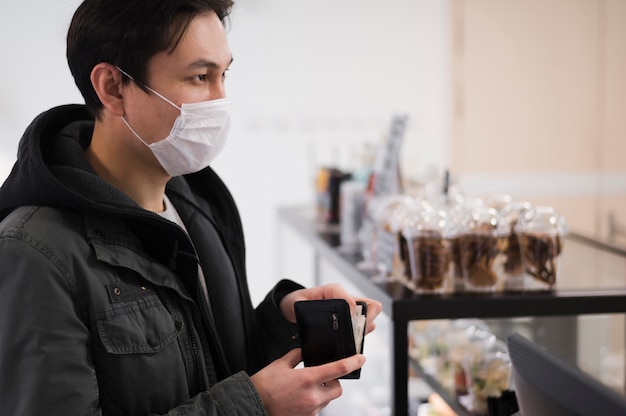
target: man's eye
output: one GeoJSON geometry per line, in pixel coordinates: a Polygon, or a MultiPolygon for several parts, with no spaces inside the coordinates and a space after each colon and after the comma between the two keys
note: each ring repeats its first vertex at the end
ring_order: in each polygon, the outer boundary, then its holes
{"type": "Polygon", "coordinates": [[[207,76],[204,74],[199,74],[201,75],[197,75],[196,78],[198,80],[204,82],[207,80],[207,76]]]}
{"type": "Polygon", "coordinates": [[[230,69],[231,68],[227,68],[222,74],[222,77],[223,79],[227,77],[227,74],[230,69]]]}

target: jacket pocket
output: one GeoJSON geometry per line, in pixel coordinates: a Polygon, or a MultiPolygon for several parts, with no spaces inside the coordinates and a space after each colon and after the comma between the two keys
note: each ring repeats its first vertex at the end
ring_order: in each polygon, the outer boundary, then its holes
{"type": "Polygon", "coordinates": [[[142,297],[136,297],[132,300],[113,304],[111,309],[96,314],[97,329],[102,343],[107,352],[113,354],[122,354],[155,353],[160,351],[173,341],[181,333],[183,326],[182,322],[174,320],[171,315],[154,292],[148,292],[142,297]]]}

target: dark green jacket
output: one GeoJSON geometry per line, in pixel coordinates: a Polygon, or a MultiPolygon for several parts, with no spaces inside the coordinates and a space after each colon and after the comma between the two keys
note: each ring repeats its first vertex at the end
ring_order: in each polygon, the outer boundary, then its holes
{"type": "Polygon", "coordinates": [[[255,310],[251,303],[246,279],[244,242],[240,219],[234,201],[223,183],[210,168],[196,174],[171,179],[166,192],[182,218],[191,238],[178,226],[138,206],[125,195],[96,176],[83,156],[93,129],[93,122],[83,106],[57,107],[37,117],[21,140],[15,168],[0,190],[0,398],[0,413],[10,415],[175,415],[262,415],[267,414],[248,376],[295,346],[295,328],[282,317],[276,304],[283,295],[300,287],[291,281],[281,281],[255,310]],[[221,253],[233,265],[234,279],[210,272],[214,256],[221,253]],[[197,270],[199,263],[203,268],[209,293],[209,302],[200,294],[197,270]],[[217,239],[207,238],[209,228],[216,231],[217,239]]]}

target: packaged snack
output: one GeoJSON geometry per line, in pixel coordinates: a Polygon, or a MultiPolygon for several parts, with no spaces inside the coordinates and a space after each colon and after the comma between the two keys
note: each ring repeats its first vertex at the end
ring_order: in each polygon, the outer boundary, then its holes
{"type": "Polygon", "coordinates": [[[452,385],[449,389],[457,396],[463,396],[468,394],[466,375],[463,365],[463,361],[477,357],[484,349],[492,344],[496,341],[496,337],[490,331],[488,326],[483,320],[477,319],[457,319],[452,323],[450,328],[446,332],[446,342],[448,346],[448,357],[449,367],[451,374],[452,385]]]}
{"type": "Polygon", "coordinates": [[[558,267],[563,247],[563,237],[567,235],[568,231],[565,219],[558,211],[551,207],[539,206],[531,209],[524,213],[515,227],[515,231],[519,239],[522,264],[526,277],[524,290],[544,290],[551,289],[557,284],[558,267]]]}
{"type": "Polygon", "coordinates": [[[445,291],[449,285],[451,255],[449,241],[451,234],[445,210],[435,208],[429,204],[424,203],[417,206],[407,214],[402,234],[406,240],[408,255],[408,263],[406,271],[411,284],[417,292],[438,293],[445,291]]]}
{"type": "Polygon", "coordinates": [[[460,231],[464,220],[468,213],[476,206],[482,205],[482,200],[472,199],[467,200],[461,195],[457,195],[457,198],[449,201],[446,207],[450,226],[453,231],[449,237],[449,241],[451,257],[451,272],[454,291],[462,291],[464,287],[463,274],[461,259],[460,242],[460,231]]]}
{"type": "Polygon", "coordinates": [[[503,275],[504,281],[503,286],[504,290],[523,290],[524,274],[522,264],[522,258],[518,235],[515,228],[519,220],[524,214],[524,213],[532,208],[531,203],[526,201],[514,201],[501,208],[500,213],[502,220],[508,225],[510,232],[506,252],[506,259],[503,266],[503,275]]]}
{"type": "Polygon", "coordinates": [[[410,345],[409,354],[412,359],[418,362],[423,372],[437,378],[441,383],[446,384],[445,380],[441,380],[440,376],[449,374],[447,363],[448,348],[445,337],[452,321],[448,320],[430,320],[426,321],[412,321],[409,330],[410,345]]]}
{"type": "Polygon", "coordinates": [[[490,397],[500,397],[503,391],[508,390],[511,384],[511,364],[507,349],[506,344],[499,339],[492,343],[484,344],[484,349],[479,353],[472,356],[468,356],[464,363],[468,385],[468,393],[466,400],[462,400],[473,414],[483,415],[487,415],[487,399],[490,397]]]}
{"type": "Polygon", "coordinates": [[[375,278],[380,281],[402,277],[405,266],[401,254],[401,224],[403,223],[406,212],[416,204],[415,200],[411,197],[399,194],[390,196],[382,200],[378,206],[374,219],[376,225],[377,247],[376,265],[380,274],[375,278]]]}
{"type": "Polygon", "coordinates": [[[496,290],[506,257],[506,253],[510,231],[495,209],[482,206],[473,209],[465,220],[459,238],[459,244],[461,259],[461,265],[464,277],[465,291],[492,291],[496,290]]]}

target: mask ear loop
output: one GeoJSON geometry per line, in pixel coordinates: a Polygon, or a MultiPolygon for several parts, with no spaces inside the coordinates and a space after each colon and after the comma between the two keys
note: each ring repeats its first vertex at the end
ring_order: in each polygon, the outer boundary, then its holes
{"type": "MultiPolygon", "coordinates": [[[[182,108],[178,106],[170,100],[168,99],[164,96],[151,88],[147,86],[144,87],[148,89],[148,90],[156,95],[180,111],[182,111],[182,108]]],[[[136,83],[135,79],[130,75],[126,72],[117,66],[115,64],[115,66],[122,74],[126,76],[132,80],[136,83]]]]}
{"type": "Polygon", "coordinates": [[[145,146],[150,147],[150,145],[142,139],[140,135],[131,127],[129,123],[124,116],[121,117],[122,120],[128,128],[136,137],[138,139],[142,142],[145,146]]]}
{"type": "Polygon", "coordinates": [[[121,73],[132,80],[135,81],[133,77],[119,67],[120,66],[114,65],[116,69],[118,69],[120,72],[121,73]]]}
{"type": "MultiPolygon", "coordinates": [[[[130,125],[125,116],[121,116],[122,121],[124,122],[128,129],[132,132],[134,136],[142,142],[145,146],[150,147],[150,145],[142,139],[142,138],[130,125]]],[[[126,72],[117,66],[115,66],[120,72],[121,73],[136,83],[135,79],[126,72]]]]}

